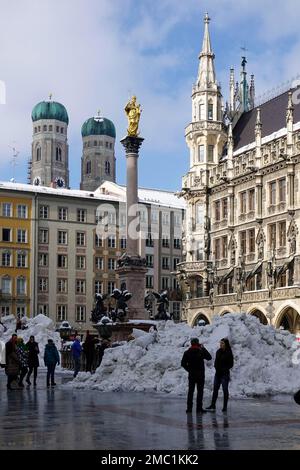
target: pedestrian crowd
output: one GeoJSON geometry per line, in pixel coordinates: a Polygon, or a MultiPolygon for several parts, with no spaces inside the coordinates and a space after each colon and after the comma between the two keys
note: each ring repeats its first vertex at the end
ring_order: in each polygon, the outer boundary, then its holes
{"type": "MultiPolygon", "coordinates": [[[[28,386],[32,384],[30,380],[33,373],[33,386],[36,388],[39,363],[39,346],[33,335],[25,345],[23,338],[19,337],[14,333],[11,338],[5,345],[5,370],[7,377],[7,389],[12,391],[12,383],[17,382],[19,388],[24,388],[24,378],[28,386]]],[[[96,343],[98,352],[96,367],[100,365],[106,348],[111,346],[110,341],[105,339],[98,345],[99,340],[92,335],[87,331],[86,341],[81,346],[81,340],[80,336],[76,336],[71,347],[71,353],[74,364],[74,378],[77,376],[81,368],[81,362],[82,352],[84,352],[86,361],[85,366],[86,372],[93,372],[95,368],[95,363],[96,343]]],[[[47,376],[46,383],[47,387],[55,386],[55,372],[56,366],[60,364],[60,358],[59,353],[52,339],[48,339],[44,352],[44,363],[47,369],[47,376]]]]}
{"type": "MultiPolygon", "coordinates": [[[[33,372],[33,386],[37,387],[37,379],[39,363],[39,345],[35,340],[34,336],[30,336],[29,340],[25,345],[23,338],[17,336],[17,334],[13,334],[10,340],[5,345],[5,370],[7,377],[7,389],[12,391],[12,383],[16,380],[19,388],[23,388],[24,384],[23,381],[25,380],[28,386],[32,385],[30,379],[33,372]]],[[[50,378],[51,380],[51,386],[55,386],[54,373],[56,365],[60,363],[59,354],[57,349],[52,339],[49,339],[44,351],[44,362],[47,369],[47,387],[50,387],[50,378]]]]}

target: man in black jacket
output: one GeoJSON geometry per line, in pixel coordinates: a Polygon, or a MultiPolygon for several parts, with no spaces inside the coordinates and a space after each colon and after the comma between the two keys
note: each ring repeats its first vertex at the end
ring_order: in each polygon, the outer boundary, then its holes
{"type": "Polygon", "coordinates": [[[182,358],[181,365],[189,374],[188,378],[189,382],[189,386],[187,400],[187,408],[186,412],[188,413],[192,412],[193,402],[193,397],[196,384],[197,386],[197,407],[196,409],[197,413],[204,412],[203,405],[203,393],[205,378],[205,371],[204,360],[211,360],[212,358],[210,354],[199,342],[198,338],[192,338],[191,341],[191,347],[184,353],[182,358]]]}

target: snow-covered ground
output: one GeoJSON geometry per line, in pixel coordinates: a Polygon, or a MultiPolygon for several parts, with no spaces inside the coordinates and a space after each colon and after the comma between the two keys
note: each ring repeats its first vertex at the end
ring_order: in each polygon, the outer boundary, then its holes
{"type": "MultiPolygon", "coordinates": [[[[40,314],[35,317],[27,320],[26,325],[27,328],[23,330],[18,330],[17,333],[18,337],[22,337],[25,343],[28,342],[31,335],[35,336],[35,340],[39,345],[40,354],[39,357],[41,366],[45,365],[43,359],[45,346],[48,340],[52,338],[59,352],[61,348],[61,339],[59,333],[54,330],[54,326],[53,321],[49,318],[41,314],[40,314]]],[[[0,326],[0,341],[5,344],[11,337],[15,333],[16,321],[15,316],[8,316],[2,318],[2,322],[7,329],[6,332],[1,324],[0,326]]]]}
{"type": "Polygon", "coordinates": [[[105,350],[103,361],[95,374],[81,373],[65,387],[88,388],[104,391],[150,391],[165,392],[178,395],[185,394],[187,390],[187,373],[181,366],[181,359],[184,352],[189,346],[191,337],[197,337],[213,356],[213,360],[207,362],[205,388],[207,397],[211,393],[214,374],[214,358],[221,338],[227,337],[231,343],[235,361],[231,374],[230,391],[231,396],[238,397],[271,395],[294,392],[300,388],[300,365],[293,362],[295,348],[300,347],[295,340],[295,336],[286,331],[277,330],[270,326],[263,326],[256,317],[248,315],[228,314],[222,317],[217,317],[212,325],[202,326],[192,328],[185,324],[175,324],[171,321],[157,323],[158,331],[146,333],[134,329],[135,340],[118,347],[105,350]]]}

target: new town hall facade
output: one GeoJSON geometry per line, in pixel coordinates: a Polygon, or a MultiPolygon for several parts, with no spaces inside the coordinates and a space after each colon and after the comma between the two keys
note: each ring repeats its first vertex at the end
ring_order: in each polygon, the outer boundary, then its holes
{"type": "Polygon", "coordinates": [[[210,323],[214,315],[239,312],[257,316],[263,324],[269,324],[296,332],[300,330],[300,247],[299,242],[300,208],[299,182],[300,174],[300,107],[298,103],[296,90],[287,91],[255,108],[254,76],[247,82],[246,57],[242,59],[240,83],[235,83],[234,70],[230,70],[230,88],[229,103],[224,108],[220,87],[217,81],[209,30],[209,19],[207,14],[204,20],[204,36],[197,80],[192,91],[192,121],[186,128],[186,140],[190,153],[190,170],[183,179],[181,195],[187,202],[185,230],[183,238],[185,261],[178,266],[177,275],[185,294],[183,317],[191,324],[196,324],[200,319],[210,323]]]}

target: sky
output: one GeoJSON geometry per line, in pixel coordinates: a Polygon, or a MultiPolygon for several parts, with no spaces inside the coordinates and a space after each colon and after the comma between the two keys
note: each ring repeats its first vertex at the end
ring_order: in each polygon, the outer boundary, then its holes
{"type": "Polygon", "coordinates": [[[82,148],[81,127],[85,120],[97,114],[98,109],[115,124],[117,133],[116,153],[117,182],[124,184],[126,180],[126,161],[123,148],[119,142],[126,133],[127,122],[124,107],[130,96],[135,94],[142,106],[141,135],[145,140],[140,151],[139,166],[139,186],[176,191],[180,189],[182,176],[188,171],[189,156],[183,132],[191,119],[191,91],[197,75],[199,54],[203,36],[203,16],[207,10],[211,18],[210,29],[217,76],[221,83],[224,100],[228,98],[229,67],[234,65],[238,79],[243,46],[247,48],[248,74],[255,73],[257,96],[300,74],[300,11],[298,0],[238,0],[156,0],[9,0],[0,0],[0,79],[6,86],[6,104],[0,104],[0,180],[9,180],[13,177],[19,182],[27,182],[27,161],[31,154],[32,129],[31,112],[35,104],[48,98],[51,92],[54,100],[63,103],[67,109],[70,121],[68,133],[69,146],[70,186],[79,189],[82,148]],[[17,166],[12,165],[13,146],[18,150],[17,166]]]}

